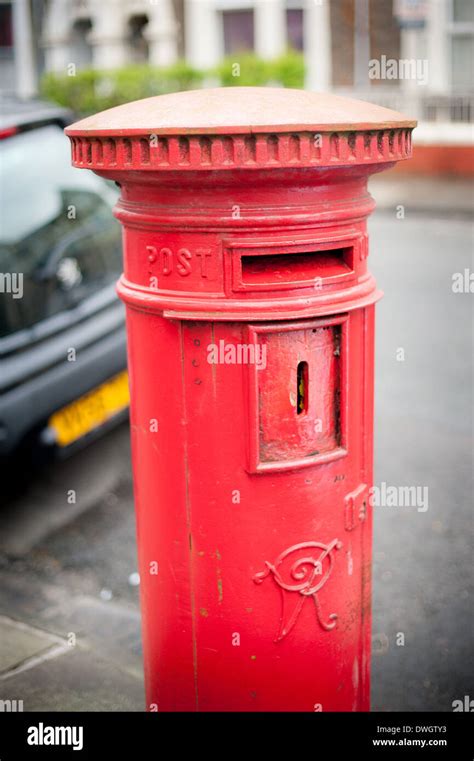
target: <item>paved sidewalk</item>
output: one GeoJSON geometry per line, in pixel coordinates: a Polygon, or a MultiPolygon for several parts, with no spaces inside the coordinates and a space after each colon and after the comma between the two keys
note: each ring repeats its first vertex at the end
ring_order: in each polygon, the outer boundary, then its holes
{"type": "Polygon", "coordinates": [[[0,518],[0,712],[4,701],[23,700],[23,710],[86,710],[101,711],[144,710],[144,695],[136,562],[135,524],[131,483],[129,428],[124,424],[69,460],[56,463],[31,479],[25,491],[1,510],[0,518]],[[77,490],[77,504],[69,505],[65,496],[71,485],[77,490]]]}
{"type": "Polygon", "coordinates": [[[63,710],[84,711],[144,711],[143,680],[139,612],[133,606],[122,603],[104,602],[85,595],[70,596],[65,589],[32,579],[31,575],[3,572],[2,577],[2,597],[0,621],[0,639],[2,643],[0,663],[0,701],[23,701],[23,711],[59,711],[63,710]],[[9,617],[8,612],[13,612],[14,618],[9,617]]]}
{"type": "Polygon", "coordinates": [[[379,210],[395,210],[401,205],[412,212],[425,213],[439,217],[449,216],[464,217],[468,216],[472,218],[474,209],[474,180],[466,178],[418,177],[390,172],[372,176],[369,182],[369,189],[375,200],[379,210]]]}

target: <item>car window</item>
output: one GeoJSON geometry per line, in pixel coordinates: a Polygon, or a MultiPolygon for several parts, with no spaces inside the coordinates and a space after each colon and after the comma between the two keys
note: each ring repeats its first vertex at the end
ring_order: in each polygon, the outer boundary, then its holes
{"type": "Polygon", "coordinates": [[[110,210],[117,194],[103,181],[91,173],[72,167],[68,140],[58,126],[50,125],[38,129],[30,130],[0,141],[0,244],[15,244],[49,224],[54,224],[61,216],[69,224],[80,211],[91,211],[96,203],[110,210]],[[87,196],[89,200],[88,210],[83,207],[87,196]],[[73,209],[77,202],[79,209],[73,209]]]}
{"type": "Polygon", "coordinates": [[[71,167],[69,142],[59,126],[49,125],[23,132],[0,141],[0,273],[21,273],[24,280],[24,296],[21,300],[3,299],[0,309],[0,336],[28,327],[61,311],[73,307],[86,297],[117,278],[121,268],[120,227],[111,212],[118,193],[114,186],[93,174],[71,167]]]}

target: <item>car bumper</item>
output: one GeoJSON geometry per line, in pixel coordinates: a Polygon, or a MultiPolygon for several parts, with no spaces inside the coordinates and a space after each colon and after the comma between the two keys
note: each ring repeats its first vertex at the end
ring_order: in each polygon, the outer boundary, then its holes
{"type": "MultiPolygon", "coordinates": [[[[10,455],[27,435],[41,432],[51,414],[94,388],[126,367],[126,340],[123,320],[110,331],[110,318],[103,314],[94,316],[95,322],[104,320],[104,326],[108,323],[109,331],[98,338],[91,344],[82,346],[75,361],[67,361],[65,353],[61,362],[54,364],[42,372],[21,382],[0,395],[0,455],[10,455]]],[[[63,334],[64,346],[78,346],[77,333],[81,330],[81,326],[74,327],[75,343],[68,342],[68,336],[63,334]]],[[[48,341],[44,345],[44,351],[48,353],[48,341]]],[[[82,329],[87,332],[88,326],[84,325],[82,329]]]]}

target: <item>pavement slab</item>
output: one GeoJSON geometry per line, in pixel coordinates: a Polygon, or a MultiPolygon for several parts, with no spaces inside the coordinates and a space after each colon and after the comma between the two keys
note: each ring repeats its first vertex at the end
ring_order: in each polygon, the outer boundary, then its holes
{"type": "Polygon", "coordinates": [[[144,711],[144,698],[142,681],[89,650],[77,647],[70,649],[57,658],[39,663],[36,667],[23,672],[5,681],[0,681],[0,700],[23,700],[23,711],[144,711]]]}
{"type": "Polygon", "coordinates": [[[32,627],[22,622],[16,621],[5,616],[0,616],[0,681],[7,679],[14,672],[25,669],[31,664],[41,659],[63,650],[66,643],[50,633],[32,627]]]}

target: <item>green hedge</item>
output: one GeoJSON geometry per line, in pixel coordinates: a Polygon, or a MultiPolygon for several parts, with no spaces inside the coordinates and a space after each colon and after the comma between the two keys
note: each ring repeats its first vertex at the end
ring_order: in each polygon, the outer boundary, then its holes
{"type": "Polygon", "coordinates": [[[182,61],[164,69],[145,65],[133,65],[109,71],[102,71],[95,69],[78,70],[74,76],[46,73],[41,80],[41,92],[42,96],[63,106],[68,107],[78,114],[85,115],[103,110],[124,103],[156,95],[201,87],[205,81],[215,81],[225,86],[253,86],[276,85],[299,88],[303,87],[305,73],[303,55],[291,51],[272,61],[265,61],[252,54],[247,53],[227,58],[217,67],[210,71],[197,70],[182,61]],[[240,68],[236,70],[236,63],[240,68]]]}
{"type": "Polygon", "coordinates": [[[304,87],[305,68],[303,55],[294,51],[290,51],[272,61],[266,61],[250,53],[228,57],[213,71],[223,86],[261,86],[273,84],[293,88],[300,88],[304,87]]]}
{"type": "Polygon", "coordinates": [[[70,108],[79,114],[89,114],[131,101],[165,93],[197,88],[202,84],[203,74],[181,61],[171,67],[159,68],[143,65],[133,65],[109,71],[102,71],[94,69],[78,70],[74,76],[46,73],[41,80],[41,92],[42,96],[59,104],[70,108]]]}

